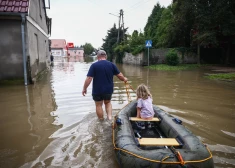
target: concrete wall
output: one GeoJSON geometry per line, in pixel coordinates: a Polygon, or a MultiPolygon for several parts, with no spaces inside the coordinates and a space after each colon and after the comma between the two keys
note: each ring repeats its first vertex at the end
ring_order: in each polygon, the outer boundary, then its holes
{"type": "MultiPolygon", "coordinates": [[[[168,51],[172,49],[170,48],[163,48],[161,49],[154,49],[150,50],[150,56],[154,61],[158,60],[157,61],[156,63],[161,64],[161,63],[165,63],[165,57],[168,51]],[[158,59],[153,59],[156,58],[158,59]]],[[[196,53],[195,53],[188,51],[185,52],[183,56],[182,53],[178,51],[177,53],[179,58],[180,58],[180,63],[193,64],[191,63],[196,64],[197,62],[197,57],[196,53]]]]}
{"type": "MultiPolygon", "coordinates": [[[[171,48],[164,48],[160,49],[150,49],[149,52],[149,64],[160,64],[165,63],[165,57],[167,53],[170,49],[171,48]]],[[[123,63],[125,64],[142,65],[147,65],[148,63],[148,59],[147,54],[141,53],[135,56],[130,53],[125,53],[125,55],[123,59],[123,63]]],[[[195,53],[191,52],[185,52],[183,57],[181,52],[177,52],[178,55],[180,59],[180,63],[186,63],[190,64],[192,63],[196,64],[197,62],[197,56],[195,53]]]]}
{"type": "Polygon", "coordinates": [[[170,49],[166,48],[162,48],[164,49],[150,49],[150,57],[152,58],[156,58],[156,60],[157,58],[156,63],[161,64],[161,63],[165,63],[165,57],[167,53],[170,49]]]}
{"type": "Polygon", "coordinates": [[[141,53],[135,56],[130,53],[125,53],[125,57],[124,55],[122,62],[123,61],[124,64],[128,64],[141,65],[143,64],[144,53],[141,53]]]}
{"type": "Polygon", "coordinates": [[[21,27],[21,20],[12,20],[0,19],[0,25],[1,23],[0,30],[0,38],[1,36],[0,45],[0,80],[5,79],[23,78],[23,60],[22,48],[21,27]]]}
{"type": "Polygon", "coordinates": [[[190,64],[196,64],[197,62],[197,54],[192,52],[185,52],[184,55],[184,59],[182,61],[183,63],[190,64]]]}

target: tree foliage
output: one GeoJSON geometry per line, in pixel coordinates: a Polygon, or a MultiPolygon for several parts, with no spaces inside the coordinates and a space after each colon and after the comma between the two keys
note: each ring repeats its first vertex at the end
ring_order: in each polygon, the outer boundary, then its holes
{"type": "Polygon", "coordinates": [[[156,44],[157,47],[171,47],[174,40],[173,37],[173,27],[174,27],[173,23],[173,19],[172,14],[173,16],[173,11],[171,6],[167,7],[169,8],[164,9],[163,13],[162,11],[162,16],[160,20],[159,21],[159,25],[157,29],[156,30],[157,34],[156,32],[157,39],[156,44]]]}
{"type": "Polygon", "coordinates": [[[152,12],[148,18],[146,25],[144,27],[144,33],[135,30],[131,35],[126,35],[124,31],[125,36],[124,41],[121,41],[118,45],[116,42],[118,29],[115,26],[108,31],[108,34],[104,40],[103,48],[111,54],[122,55],[126,52],[131,52],[132,54],[136,54],[145,50],[145,40],[153,40],[153,48],[165,47],[178,48],[200,48],[200,46],[207,47],[216,47],[223,48],[223,50],[228,56],[231,51],[231,47],[235,37],[235,0],[173,0],[171,5],[166,8],[157,3],[153,8],[152,12]]]}
{"type": "Polygon", "coordinates": [[[157,44],[157,40],[158,36],[157,35],[157,31],[156,31],[159,25],[159,22],[162,16],[162,13],[164,9],[163,6],[162,8],[158,2],[154,7],[151,14],[148,18],[148,20],[144,28],[144,34],[147,39],[152,39],[153,43],[153,44],[157,44]]]}
{"type": "Polygon", "coordinates": [[[81,48],[84,48],[84,51],[85,55],[90,55],[94,50],[94,46],[93,48],[92,44],[88,43],[83,44],[85,45],[81,45],[81,48]]]}
{"type": "Polygon", "coordinates": [[[134,55],[135,55],[143,51],[145,47],[145,38],[143,33],[141,31],[140,34],[137,30],[133,30],[135,31],[131,34],[133,35],[128,35],[127,38],[128,36],[127,40],[115,47],[114,51],[117,53],[121,53],[123,56],[124,52],[129,52],[133,54],[134,55]]]}
{"type": "MultiPolygon", "coordinates": [[[[114,26],[109,30],[108,31],[106,36],[104,40],[103,38],[104,44],[103,42],[102,48],[106,51],[108,55],[108,59],[111,61],[114,57],[115,59],[115,55],[114,48],[119,45],[117,43],[118,32],[118,28],[117,30],[115,23],[114,26]]],[[[126,32],[128,28],[124,29],[124,33],[123,30],[120,30],[119,35],[119,42],[122,43],[127,37],[126,32]]]]}
{"type": "MultiPolygon", "coordinates": [[[[226,36],[227,37],[232,37],[235,33],[235,28],[234,30],[235,24],[235,1],[233,0],[218,0],[214,1],[210,0],[211,1],[195,1],[194,4],[196,9],[195,10],[195,15],[196,13],[194,28],[193,28],[195,32],[194,35],[194,42],[204,46],[212,45],[213,46],[217,46],[220,44],[221,40],[224,41],[226,36]]],[[[231,38],[227,38],[226,41],[230,39],[231,38]]]]}
{"type": "Polygon", "coordinates": [[[179,58],[176,51],[173,49],[172,49],[169,51],[168,52],[166,56],[166,64],[170,65],[175,66],[179,64],[179,58]]]}
{"type": "Polygon", "coordinates": [[[174,0],[173,3],[166,8],[163,8],[158,4],[154,7],[152,12],[145,27],[144,32],[146,37],[153,40],[153,45],[159,47],[191,47],[192,45],[213,46],[220,44],[221,40],[225,40],[224,36],[225,37],[234,37],[235,33],[235,0],[206,0],[208,1],[200,0],[174,0]]]}

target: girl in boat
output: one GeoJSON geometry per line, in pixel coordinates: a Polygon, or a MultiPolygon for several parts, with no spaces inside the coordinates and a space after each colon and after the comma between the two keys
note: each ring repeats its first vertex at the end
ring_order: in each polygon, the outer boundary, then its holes
{"type": "MultiPolygon", "coordinates": [[[[137,117],[140,118],[150,120],[153,118],[154,114],[152,103],[152,96],[149,90],[146,85],[142,84],[140,84],[137,88],[136,92],[137,96],[137,117]]],[[[138,122],[137,125],[139,128],[144,129],[145,129],[145,123],[143,122],[138,122]]],[[[149,128],[151,128],[151,126],[150,122],[147,122],[148,129],[149,128]]]]}

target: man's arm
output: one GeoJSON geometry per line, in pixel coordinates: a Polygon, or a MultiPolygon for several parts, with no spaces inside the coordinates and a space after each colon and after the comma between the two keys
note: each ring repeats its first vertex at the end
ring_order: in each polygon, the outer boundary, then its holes
{"type": "Polygon", "coordinates": [[[124,76],[121,72],[117,75],[116,76],[122,81],[127,82],[127,78],[125,77],[124,76]]]}
{"type": "Polygon", "coordinates": [[[85,81],[84,84],[82,94],[84,97],[86,93],[87,95],[87,88],[90,84],[93,78],[88,76],[85,81]]]}

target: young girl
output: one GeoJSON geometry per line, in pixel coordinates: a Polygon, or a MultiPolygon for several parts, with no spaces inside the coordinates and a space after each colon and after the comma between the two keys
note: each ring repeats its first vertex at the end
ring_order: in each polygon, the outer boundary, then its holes
{"type": "MultiPolygon", "coordinates": [[[[146,85],[142,84],[137,87],[136,95],[137,93],[137,117],[140,118],[150,120],[153,118],[154,114],[152,103],[152,96],[146,85]]],[[[141,129],[145,129],[144,123],[142,122],[137,124],[141,126],[141,129]]],[[[148,127],[151,128],[150,122],[148,122],[148,127]]]]}

